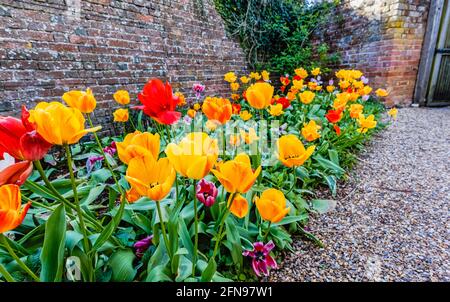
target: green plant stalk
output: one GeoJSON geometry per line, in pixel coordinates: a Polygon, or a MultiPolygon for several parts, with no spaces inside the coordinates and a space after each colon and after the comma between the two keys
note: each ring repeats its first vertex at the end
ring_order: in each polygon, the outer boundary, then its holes
{"type": "Polygon", "coordinates": [[[159,201],[155,201],[157,206],[157,210],[162,232],[164,241],[166,246],[166,249],[169,255],[170,260],[172,263],[172,254],[170,250],[169,240],[168,239],[164,223],[163,221],[161,209],[159,201]]]}
{"type": "Polygon", "coordinates": [[[82,211],[79,200],[76,185],[75,178],[72,165],[73,163],[71,154],[70,149],[68,144],[64,145],[66,151],[67,163],[71,180],[73,193],[74,193],[74,201],[78,218],[80,223],[80,227],[83,235],[83,244],[85,252],[87,255],[89,252],[89,239],[87,235],[85,222],[84,221],[83,211],[82,211]]]}
{"type": "Polygon", "coordinates": [[[16,282],[14,278],[13,278],[2,264],[0,264],[0,272],[7,282],[12,282],[10,283],[16,282]]]}
{"type": "Polygon", "coordinates": [[[223,151],[222,149],[223,155],[223,160],[225,160],[226,156],[226,138],[225,127],[225,123],[223,126],[222,138],[223,142],[223,151]]]}
{"type": "Polygon", "coordinates": [[[293,168],[294,177],[294,181],[291,187],[287,193],[284,195],[288,195],[293,189],[296,185],[298,177],[297,176],[296,170],[295,169],[295,165],[293,168]]]}
{"type": "Polygon", "coordinates": [[[270,221],[268,225],[267,231],[266,232],[263,238],[263,242],[265,242],[267,238],[269,233],[270,233],[270,230],[272,222],[270,221]]]}
{"type": "MultiPolygon", "coordinates": [[[[99,148],[103,156],[105,162],[109,171],[111,172],[113,179],[115,182],[118,188],[120,194],[122,194],[124,193],[114,173],[114,171],[109,163],[105,153],[103,149],[103,147],[96,132],[93,132],[94,137],[99,148]]],[[[91,117],[91,114],[87,114],[88,119],[89,123],[92,128],[94,127],[91,117]]]]}
{"type": "Polygon", "coordinates": [[[37,282],[40,282],[40,280],[31,270],[17,255],[14,251],[9,244],[7,239],[4,234],[0,234],[0,242],[2,242],[8,252],[11,256],[17,263],[33,280],[37,282]]]}
{"type": "Polygon", "coordinates": [[[228,201],[229,205],[230,206],[226,205],[225,213],[223,215],[220,223],[218,235],[213,252],[212,258],[215,259],[216,254],[217,254],[220,241],[223,235],[223,230],[224,224],[230,212],[230,209],[234,200],[234,197],[235,193],[230,193],[229,199],[228,201]]]}
{"type": "Polygon", "coordinates": [[[192,266],[192,276],[195,276],[195,271],[198,255],[198,211],[197,207],[196,188],[196,181],[194,178],[193,183],[193,188],[192,190],[194,202],[194,228],[195,232],[194,239],[194,250],[192,266]]]}

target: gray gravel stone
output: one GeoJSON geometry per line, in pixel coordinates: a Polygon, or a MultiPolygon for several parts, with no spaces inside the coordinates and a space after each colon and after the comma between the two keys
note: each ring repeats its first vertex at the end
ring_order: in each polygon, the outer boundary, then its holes
{"type": "Polygon", "coordinates": [[[294,240],[295,253],[286,253],[283,261],[279,258],[280,269],[272,271],[269,281],[450,281],[450,227],[450,108],[405,108],[399,110],[398,119],[386,130],[379,134],[368,144],[367,149],[359,155],[359,162],[351,172],[350,178],[347,182],[340,184],[336,210],[321,216],[314,216],[308,226],[325,244],[324,249],[300,238],[294,240]]]}

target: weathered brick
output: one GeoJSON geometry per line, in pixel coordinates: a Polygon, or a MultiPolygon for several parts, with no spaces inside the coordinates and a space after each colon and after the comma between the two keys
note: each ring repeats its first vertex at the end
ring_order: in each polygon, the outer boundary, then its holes
{"type": "Polygon", "coordinates": [[[204,0],[204,8],[201,12],[192,0],[129,0],[113,1],[107,0],[81,1],[81,11],[77,14],[77,8],[71,4],[79,1],[46,1],[23,0],[19,1],[2,1],[0,8],[0,34],[3,39],[0,53],[0,115],[9,114],[19,109],[23,101],[30,107],[38,101],[60,100],[62,94],[71,89],[92,88],[100,106],[95,115],[102,122],[111,120],[112,95],[116,89],[128,89],[135,102],[137,94],[149,78],[158,77],[172,82],[175,90],[183,91],[192,98],[191,86],[196,81],[203,81],[210,94],[229,93],[228,85],[222,79],[224,73],[231,70],[241,72],[245,70],[245,56],[237,43],[228,37],[211,0],[204,0]]]}

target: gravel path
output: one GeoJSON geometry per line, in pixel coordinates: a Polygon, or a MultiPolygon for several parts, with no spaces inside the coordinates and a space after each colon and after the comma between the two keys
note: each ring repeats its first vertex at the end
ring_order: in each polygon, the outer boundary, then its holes
{"type": "Polygon", "coordinates": [[[272,272],[270,280],[275,281],[450,281],[450,112],[450,108],[429,109],[419,108],[399,109],[398,120],[374,139],[360,156],[360,162],[352,171],[349,181],[341,185],[336,210],[321,216],[312,217],[309,227],[325,243],[325,248],[320,248],[302,239],[294,240],[295,253],[287,254],[279,270],[272,272]]]}

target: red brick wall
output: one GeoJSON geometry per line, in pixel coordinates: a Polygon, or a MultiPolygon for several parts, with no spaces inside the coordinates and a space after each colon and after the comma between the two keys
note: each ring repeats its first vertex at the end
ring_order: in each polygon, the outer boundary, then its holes
{"type": "Polygon", "coordinates": [[[412,102],[423,40],[426,27],[427,16],[430,0],[343,0],[333,19],[325,29],[317,32],[318,40],[330,42],[332,50],[337,50],[341,55],[342,63],[340,67],[360,69],[369,77],[374,88],[382,87],[390,90],[390,95],[387,99],[387,105],[399,104],[407,105],[412,102]]]}
{"type": "Polygon", "coordinates": [[[150,77],[160,77],[173,83],[174,89],[189,93],[193,83],[199,81],[206,84],[208,93],[228,91],[222,75],[229,70],[241,71],[246,67],[245,58],[238,44],[227,37],[221,19],[216,12],[211,0],[122,0],[118,1],[104,0],[0,0],[0,115],[17,114],[21,103],[27,103],[30,107],[37,101],[59,100],[63,93],[71,89],[92,88],[99,103],[95,114],[98,119],[110,119],[111,112],[108,108],[112,103],[112,95],[118,88],[129,90],[133,97],[150,77]]]}

